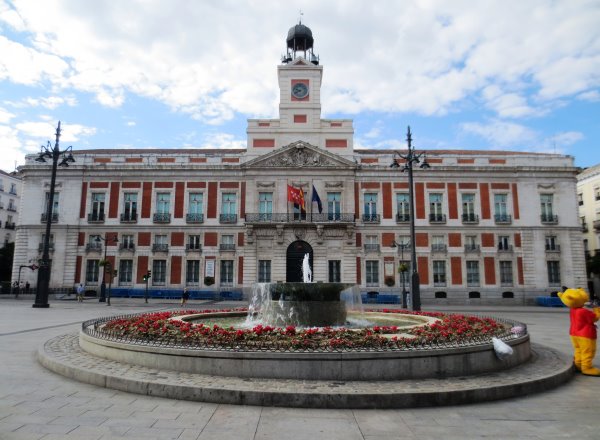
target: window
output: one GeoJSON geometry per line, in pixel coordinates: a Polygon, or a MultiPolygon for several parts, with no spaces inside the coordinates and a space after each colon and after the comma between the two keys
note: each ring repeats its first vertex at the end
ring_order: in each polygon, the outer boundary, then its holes
{"type": "Polygon", "coordinates": [[[545,237],[545,249],[548,251],[555,251],[559,250],[559,246],[557,243],[557,237],[552,235],[549,235],[545,237]]]}
{"type": "Polygon", "coordinates": [[[474,222],[478,220],[475,213],[475,206],[474,202],[475,198],[475,194],[467,193],[462,193],[462,220],[465,222],[474,222]]]}
{"type": "Polygon", "coordinates": [[[542,222],[555,222],[553,211],[553,194],[540,194],[541,212],[541,218],[542,222]]]}
{"type": "Polygon", "coordinates": [[[237,211],[236,202],[236,193],[222,193],[222,204],[221,209],[223,215],[236,215],[237,211]]]}
{"type": "Polygon", "coordinates": [[[366,235],[365,238],[365,251],[370,252],[377,252],[381,249],[379,249],[378,236],[376,235],[366,235]]]}
{"type": "Polygon", "coordinates": [[[16,195],[17,193],[16,185],[15,183],[11,183],[10,190],[10,194],[16,195]]]}
{"type": "Polygon", "coordinates": [[[446,286],[446,262],[442,260],[433,260],[433,276],[434,286],[446,286]]]}
{"type": "Polygon", "coordinates": [[[200,279],[200,260],[187,260],[186,265],[186,285],[199,285],[200,279]]]}
{"type": "Polygon", "coordinates": [[[7,209],[10,211],[16,211],[16,206],[14,200],[15,199],[9,199],[9,203],[7,209]]]}
{"type": "Polygon", "coordinates": [[[379,286],[379,261],[367,260],[366,263],[366,286],[370,287],[379,286]]]}
{"type": "Polygon", "coordinates": [[[168,244],[168,236],[166,235],[157,235],[159,234],[155,235],[155,240],[154,242],[155,244],[164,245],[168,244]]]}
{"type": "Polygon", "coordinates": [[[439,222],[444,220],[443,207],[442,205],[443,195],[439,193],[430,193],[429,196],[430,221],[439,222]]]}
{"type": "Polygon", "coordinates": [[[511,250],[512,247],[509,244],[509,237],[507,236],[498,236],[498,250],[507,251],[511,250]]]}
{"type": "Polygon", "coordinates": [[[600,187],[595,187],[594,190],[595,199],[596,201],[600,200],[600,187]]]}
{"type": "Polygon", "coordinates": [[[152,251],[155,252],[168,252],[168,237],[165,233],[165,235],[161,234],[162,235],[155,235],[154,238],[154,243],[152,247],[152,251]]]}
{"type": "Polygon", "coordinates": [[[513,284],[513,280],[512,263],[511,261],[500,261],[500,282],[502,286],[509,286],[513,284]]]}
{"type": "Polygon", "coordinates": [[[86,265],[86,272],[85,279],[87,284],[97,284],[99,277],[99,260],[87,260],[86,265]]]}
{"type": "Polygon", "coordinates": [[[188,197],[189,197],[188,204],[188,212],[191,214],[203,214],[203,193],[190,193],[188,197]]]}
{"type": "Polygon", "coordinates": [[[578,193],[578,202],[579,206],[580,206],[584,205],[583,194],[584,193],[578,193]]]}
{"type": "Polygon", "coordinates": [[[480,282],[479,273],[479,261],[466,261],[467,282],[467,286],[479,286],[480,282]]]}
{"type": "Polygon", "coordinates": [[[446,251],[445,237],[442,235],[433,235],[432,238],[432,243],[431,245],[432,251],[446,251]]]}
{"type": "Polygon", "coordinates": [[[133,221],[137,219],[137,193],[132,193],[128,192],[124,193],[124,197],[123,218],[124,221],[133,221]]]}
{"type": "Polygon", "coordinates": [[[271,220],[273,211],[273,194],[270,192],[259,192],[259,218],[262,220],[271,220]]]}
{"type": "Polygon", "coordinates": [[[221,235],[221,240],[220,249],[223,250],[235,250],[235,248],[234,235],[230,235],[228,234],[226,235],[221,235]]]}
{"type": "Polygon", "coordinates": [[[130,234],[123,234],[121,238],[121,248],[123,249],[130,250],[135,250],[134,235],[130,234]]]}
{"type": "Polygon", "coordinates": [[[119,263],[119,267],[118,280],[120,285],[129,285],[132,283],[133,275],[133,260],[127,259],[126,260],[122,259],[119,263]]]}
{"type": "Polygon", "coordinates": [[[188,238],[188,244],[187,248],[190,250],[200,250],[201,248],[201,236],[199,235],[189,235],[188,238]]]}
{"type": "Polygon", "coordinates": [[[221,260],[220,265],[220,284],[223,286],[233,286],[233,260],[221,260]]]}
{"type": "Polygon", "coordinates": [[[477,236],[473,235],[468,235],[466,236],[465,237],[465,251],[476,251],[480,248],[477,242],[477,236]]]}
{"type": "Polygon", "coordinates": [[[271,261],[269,260],[259,260],[258,269],[258,282],[263,283],[270,283],[271,281],[271,261]]]}
{"type": "Polygon", "coordinates": [[[169,193],[157,193],[156,198],[157,201],[156,206],[156,212],[159,214],[169,214],[170,212],[170,200],[171,194],[169,193]]]}
{"type": "Polygon", "coordinates": [[[332,282],[337,283],[341,282],[341,261],[339,260],[329,260],[328,263],[328,278],[329,282],[332,282]]]}
{"type": "Polygon", "coordinates": [[[373,222],[378,221],[377,210],[377,193],[364,193],[364,212],[363,221],[369,222],[373,222]]]}
{"type": "Polygon", "coordinates": [[[105,193],[92,193],[91,202],[92,203],[91,210],[91,216],[90,221],[103,221],[104,219],[105,195],[105,193]]]}
{"type": "Polygon", "coordinates": [[[341,220],[341,192],[328,192],[327,195],[327,208],[328,220],[341,220]]]}
{"type": "MultiPolygon", "coordinates": [[[[49,239],[49,250],[52,251],[54,250],[54,234],[50,234],[49,239]]],[[[43,248],[45,239],[45,233],[43,234],[41,234],[41,240],[39,246],[39,251],[42,252],[43,252],[43,248]]]]}
{"type": "Polygon", "coordinates": [[[397,221],[402,222],[406,222],[410,220],[410,212],[409,195],[405,193],[396,194],[397,216],[397,221]]]}
{"type": "Polygon", "coordinates": [[[556,286],[561,286],[560,271],[560,265],[559,261],[547,261],[548,281],[549,285],[556,286]]]}
{"type": "Polygon", "coordinates": [[[507,205],[507,194],[494,194],[494,204],[495,222],[508,222],[511,220],[508,214],[507,205]]]}
{"type": "Polygon", "coordinates": [[[153,260],[152,278],[152,285],[165,285],[166,281],[166,260],[153,260]]]}
{"type": "MultiPolygon", "coordinates": [[[[53,209],[53,215],[58,212],[59,204],[59,193],[55,192],[54,195],[53,202],[53,206],[52,211],[53,209]]],[[[45,196],[44,210],[43,212],[44,216],[47,213],[48,209],[48,205],[50,193],[46,191],[45,196]]]]}

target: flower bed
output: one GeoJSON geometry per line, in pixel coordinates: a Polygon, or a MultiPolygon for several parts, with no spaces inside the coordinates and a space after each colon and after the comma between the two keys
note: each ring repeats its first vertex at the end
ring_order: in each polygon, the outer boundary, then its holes
{"type": "Polygon", "coordinates": [[[245,308],[231,310],[203,310],[199,311],[187,310],[152,313],[110,320],[103,325],[99,332],[108,333],[112,337],[149,341],[195,345],[210,347],[242,347],[246,349],[309,350],[368,349],[390,350],[449,344],[463,344],[485,340],[489,342],[492,336],[501,337],[510,334],[510,327],[494,319],[458,314],[451,314],[435,312],[410,312],[402,310],[383,309],[376,312],[425,316],[437,318],[436,322],[405,330],[400,330],[394,326],[376,326],[360,329],[336,328],[327,327],[321,328],[298,329],[292,326],[283,328],[259,325],[251,329],[224,328],[217,325],[209,326],[202,324],[195,324],[171,318],[183,315],[224,312],[246,312],[245,308]]]}

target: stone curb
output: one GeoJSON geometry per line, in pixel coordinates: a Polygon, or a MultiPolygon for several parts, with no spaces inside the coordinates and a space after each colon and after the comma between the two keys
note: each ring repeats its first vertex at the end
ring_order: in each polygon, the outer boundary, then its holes
{"type": "Polygon", "coordinates": [[[50,339],[38,349],[37,358],[42,365],[52,371],[75,380],[107,388],[140,394],[184,400],[247,405],[318,408],[368,409],[403,408],[473,403],[515,397],[548,390],[564,383],[573,377],[572,359],[551,348],[532,343],[532,360],[512,369],[476,376],[398,381],[352,381],[342,382],[324,381],[238,378],[203,375],[161,370],[137,366],[99,358],[84,352],[79,346],[77,334],[67,334],[50,339]]]}

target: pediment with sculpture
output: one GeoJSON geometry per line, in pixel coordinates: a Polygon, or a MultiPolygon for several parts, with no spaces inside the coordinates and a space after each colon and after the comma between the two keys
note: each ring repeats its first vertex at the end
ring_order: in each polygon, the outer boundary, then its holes
{"type": "Polygon", "coordinates": [[[303,141],[297,141],[258,158],[246,162],[243,166],[247,168],[278,167],[277,168],[285,167],[296,168],[308,167],[347,168],[356,168],[356,163],[335,155],[303,141]]]}

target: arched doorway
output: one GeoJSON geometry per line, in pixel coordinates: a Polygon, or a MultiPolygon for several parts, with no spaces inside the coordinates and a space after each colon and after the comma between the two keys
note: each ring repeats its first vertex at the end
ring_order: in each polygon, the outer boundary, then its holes
{"type": "Polygon", "coordinates": [[[306,241],[298,240],[289,245],[286,252],[286,282],[303,282],[302,265],[305,254],[309,253],[309,262],[311,270],[313,269],[313,249],[306,241]]]}

